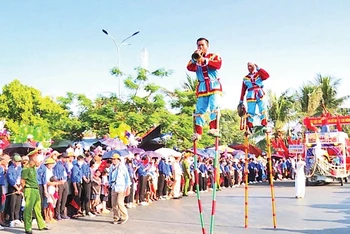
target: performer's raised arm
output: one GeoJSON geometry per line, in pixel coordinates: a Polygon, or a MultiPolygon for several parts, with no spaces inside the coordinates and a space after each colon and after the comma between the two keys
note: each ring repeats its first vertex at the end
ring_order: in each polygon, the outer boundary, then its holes
{"type": "Polygon", "coordinates": [[[269,78],[269,76],[268,72],[267,72],[263,69],[258,67],[258,66],[259,65],[255,64],[256,69],[258,73],[262,80],[265,80],[269,78]]]}
{"type": "Polygon", "coordinates": [[[190,60],[187,65],[187,70],[189,71],[196,72],[197,68],[196,62],[192,60],[190,60]]]}
{"type": "Polygon", "coordinates": [[[214,54],[213,57],[213,59],[210,58],[206,59],[206,63],[208,66],[209,67],[215,69],[220,69],[222,64],[222,61],[220,56],[214,54]]]}

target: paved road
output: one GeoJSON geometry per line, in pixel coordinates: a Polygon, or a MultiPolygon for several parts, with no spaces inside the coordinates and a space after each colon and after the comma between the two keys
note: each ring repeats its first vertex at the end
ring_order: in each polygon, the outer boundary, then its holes
{"type": "MultiPolygon", "coordinates": [[[[302,233],[306,234],[321,233],[331,234],[350,233],[350,184],[342,187],[337,184],[325,186],[314,186],[306,188],[306,198],[297,200],[293,197],[294,189],[292,182],[279,182],[275,186],[277,217],[277,229],[273,229],[272,218],[270,190],[267,184],[254,185],[249,187],[249,227],[244,229],[244,188],[225,189],[217,193],[217,208],[215,233],[256,234],[272,234],[302,233]]],[[[109,223],[112,219],[110,215],[91,218],[82,218],[78,220],[63,221],[51,225],[51,230],[46,232],[37,232],[44,234],[49,233],[53,234],[64,233],[68,234],[83,233],[150,234],[173,234],[177,233],[196,234],[201,234],[196,196],[192,196],[178,200],[159,201],[147,206],[129,210],[130,220],[124,225],[113,225],[109,223]]],[[[204,208],[205,224],[208,234],[211,206],[211,193],[201,193],[204,208]]],[[[7,228],[4,233],[23,233],[23,229],[11,229],[7,228]]]]}

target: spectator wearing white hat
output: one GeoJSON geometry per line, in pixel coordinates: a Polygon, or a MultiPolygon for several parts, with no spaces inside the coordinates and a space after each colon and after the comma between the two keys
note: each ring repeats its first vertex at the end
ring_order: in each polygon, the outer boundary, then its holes
{"type": "Polygon", "coordinates": [[[36,142],[34,140],[34,136],[30,134],[28,135],[27,136],[27,141],[26,142],[30,144],[34,147],[36,147],[36,142]]]}
{"type": "Polygon", "coordinates": [[[75,157],[80,156],[78,155],[83,155],[84,152],[81,144],[79,143],[78,142],[75,146],[74,153],[75,157]]]}

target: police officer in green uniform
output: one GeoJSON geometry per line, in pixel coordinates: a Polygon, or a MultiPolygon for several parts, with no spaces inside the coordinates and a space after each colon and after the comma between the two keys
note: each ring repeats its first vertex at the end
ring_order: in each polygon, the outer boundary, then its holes
{"type": "Polygon", "coordinates": [[[37,165],[38,167],[37,154],[37,149],[28,154],[30,160],[28,164],[23,168],[21,175],[21,184],[24,189],[24,194],[25,204],[23,216],[24,220],[25,232],[31,234],[32,232],[32,218],[33,210],[36,217],[37,222],[39,230],[48,230],[45,223],[41,213],[41,201],[37,179],[36,170],[37,165]]]}

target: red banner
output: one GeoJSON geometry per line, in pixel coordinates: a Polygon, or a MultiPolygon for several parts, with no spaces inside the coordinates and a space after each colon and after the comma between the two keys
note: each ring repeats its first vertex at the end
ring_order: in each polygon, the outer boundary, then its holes
{"type": "Polygon", "coordinates": [[[327,125],[333,125],[342,124],[340,125],[346,124],[350,124],[350,116],[333,116],[331,117],[308,117],[304,118],[304,125],[309,126],[320,126],[324,125],[322,123],[325,118],[327,119],[327,125]]]}

